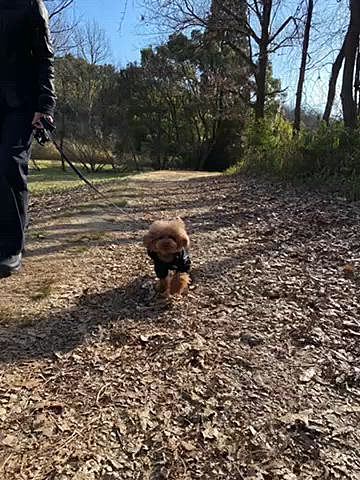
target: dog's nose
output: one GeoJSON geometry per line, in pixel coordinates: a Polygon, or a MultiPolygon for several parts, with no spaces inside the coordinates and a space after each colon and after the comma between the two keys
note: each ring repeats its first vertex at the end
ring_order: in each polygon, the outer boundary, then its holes
{"type": "Polygon", "coordinates": [[[170,239],[163,239],[161,243],[162,247],[166,249],[171,248],[173,247],[173,243],[175,243],[170,239]]]}

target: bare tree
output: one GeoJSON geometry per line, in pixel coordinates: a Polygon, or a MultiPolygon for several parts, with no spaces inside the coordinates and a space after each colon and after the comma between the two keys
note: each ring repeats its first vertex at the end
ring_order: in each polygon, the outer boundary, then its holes
{"type": "Polygon", "coordinates": [[[302,98],[304,86],[306,69],[309,48],[311,27],[312,23],[313,12],[314,6],[314,0],[308,0],[306,21],[304,34],[301,63],[296,96],[296,103],[294,115],[294,132],[300,132],[301,116],[301,112],[302,98]]]}
{"type": "Polygon", "coordinates": [[[283,2],[280,0],[254,0],[248,1],[249,11],[249,21],[247,27],[248,34],[251,42],[254,46],[253,57],[253,62],[255,66],[256,95],[255,114],[256,119],[264,119],[266,98],[275,92],[267,92],[267,79],[269,68],[269,60],[271,55],[277,52],[281,49],[291,46],[298,33],[298,21],[299,7],[297,4],[293,15],[284,14],[281,9],[283,2]]]}
{"type": "Polygon", "coordinates": [[[49,13],[49,16],[50,20],[63,13],[67,9],[74,4],[74,0],[46,0],[47,5],[49,13]]]}
{"type": "Polygon", "coordinates": [[[105,32],[95,20],[87,22],[84,26],[78,26],[75,32],[75,36],[77,55],[81,58],[85,59],[89,64],[94,65],[102,64],[108,60],[110,56],[110,44],[105,32]]]}
{"type": "Polygon", "coordinates": [[[178,32],[186,30],[190,28],[202,27],[206,27],[211,8],[210,0],[143,0],[143,4],[146,12],[142,19],[149,24],[153,25],[162,32],[168,33],[168,30],[178,32]],[[159,24],[159,15],[163,21],[159,24]]]}
{"type": "Polygon", "coordinates": [[[78,22],[75,18],[70,18],[68,14],[69,10],[74,4],[74,0],[47,0],[46,3],[48,9],[54,48],[56,55],[63,55],[69,52],[73,48],[74,44],[73,33],[78,22]]]}
{"type": "Polygon", "coordinates": [[[346,38],[333,64],[329,82],[327,100],[323,116],[323,120],[328,124],[330,120],[331,113],[335,99],[337,82],[343,64],[345,53],[345,48],[346,38]]]}
{"type": "Polygon", "coordinates": [[[83,80],[86,85],[88,127],[89,131],[93,131],[94,115],[94,103],[98,92],[102,85],[102,80],[100,71],[97,67],[108,60],[110,55],[110,50],[109,41],[104,30],[94,21],[88,22],[83,26],[79,26],[75,31],[74,35],[76,43],[75,51],[77,52],[77,57],[86,61],[86,73],[83,80]]]}
{"type": "Polygon", "coordinates": [[[342,90],[341,91],[341,96],[345,126],[354,129],[357,125],[357,107],[354,92],[354,77],[357,53],[359,44],[360,32],[360,4],[359,0],[350,0],[350,20],[349,29],[346,38],[344,53],[344,57],[345,61],[344,66],[342,90]]]}

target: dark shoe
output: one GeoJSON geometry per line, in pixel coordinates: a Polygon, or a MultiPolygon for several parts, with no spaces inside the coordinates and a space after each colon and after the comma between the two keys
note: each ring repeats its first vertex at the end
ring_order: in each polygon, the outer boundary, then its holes
{"type": "Polygon", "coordinates": [[[0,256],[0,278],[4,278],[16,273],[21,269],[22,261],[22,254],[20,253],[16,255],[4,256],[0,256]]]}

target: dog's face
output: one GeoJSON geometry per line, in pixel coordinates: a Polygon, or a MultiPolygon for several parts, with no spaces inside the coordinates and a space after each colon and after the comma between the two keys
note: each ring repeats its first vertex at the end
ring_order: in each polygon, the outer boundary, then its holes
{"type": "Polygon", "coordinates": [[[151,226],[144,238],[144,244],[147,249],[152,252],[167,255],[175,254],[179,252],[184,248],[189,248],[190,241],[184,223],[179,217],[174,220],[168,221],[163,220],[155,221],[151,226]]]}

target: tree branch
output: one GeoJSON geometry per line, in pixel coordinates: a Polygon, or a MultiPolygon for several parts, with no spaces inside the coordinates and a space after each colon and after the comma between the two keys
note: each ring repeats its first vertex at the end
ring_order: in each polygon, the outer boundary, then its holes
{"type": "Polygon", "coordinates": [[[292,16],[288,18],[279,28],[269,39],[269,44],[273,42],[278,36],[288,25],[291,21],[294,21],[296,26],[296,22],[294,17],[292,16]]]}

